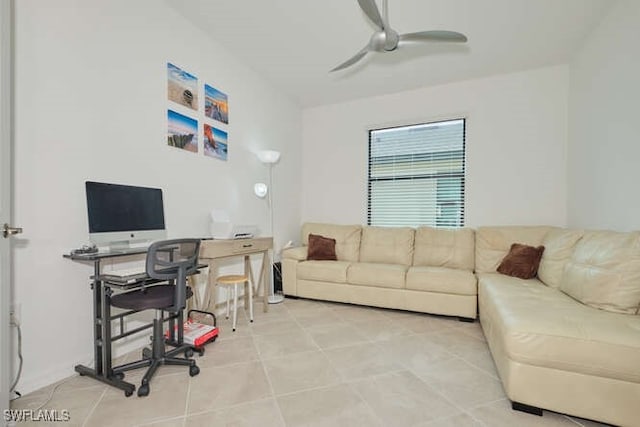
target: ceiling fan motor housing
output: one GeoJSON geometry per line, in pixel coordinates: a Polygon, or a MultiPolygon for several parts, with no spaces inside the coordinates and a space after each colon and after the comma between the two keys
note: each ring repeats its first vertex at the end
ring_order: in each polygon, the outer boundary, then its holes
{"type": "Polygon", "coordinates": [[[399,40],[399,36],[397,32],[389,28],[384,31],[379,31],[374,33],[371,38],[369,44],[369,49],[373,51],[381,52],[386,51],[391,51],[395,50],[398,46],[399,40]]]}

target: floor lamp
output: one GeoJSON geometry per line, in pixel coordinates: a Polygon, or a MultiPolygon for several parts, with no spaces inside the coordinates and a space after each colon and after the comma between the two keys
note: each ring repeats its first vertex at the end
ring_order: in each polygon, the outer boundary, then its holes
{"type": "MultiPolygon", "coordinates": [[[[254,191],[257,196],[263,198],[268,195],[269,216],[270,224],[270,231],[273,238],[274,236],[273,194],[273,185],[272,174],[273,166],[280,160],[280,152],[272,150],[265,150],[257,152],[258,159],[269,168],[269,182],[268,187],[260,182],[254,186],[254,191]]],[[[275,286],[273,274],[273,266],[272,264],[270,273],[272,276],[270,294],[268,300],[270,304],[274,304],[281,303],[284,299],[283,295],[276,294],[274,286],[275,286]]],[[[274,240],[274,250],[275,248],[275,238],[274,240]]]]}

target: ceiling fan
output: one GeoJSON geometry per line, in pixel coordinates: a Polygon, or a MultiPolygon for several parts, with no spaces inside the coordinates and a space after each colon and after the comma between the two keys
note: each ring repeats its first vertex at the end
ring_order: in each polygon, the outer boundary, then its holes
{"type": "Polygon", "coordinates": [[[420,42],[448,42],[463,43],[467,42],[467,37],[463,34],[457,32],[440,30],[416,32],[399,35],[396,31],[391,28],[388,22],[388,17],[387,0],[383,0],[383,14],[380,13],[375,0],[358,0],[359,5],[368,18],[379,28],[371,37],[367,45],[352,57],[331,70],[332,72],[344,69],[354,64],[359,61],[369,52],[375,52],[384,53],[391,52],[409,43],[420,42]]]}

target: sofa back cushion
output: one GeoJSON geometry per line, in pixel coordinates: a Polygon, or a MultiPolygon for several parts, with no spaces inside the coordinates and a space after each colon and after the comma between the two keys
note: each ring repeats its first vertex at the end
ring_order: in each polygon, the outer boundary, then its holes
{"type": "Polygon", "coordinates": [[[559,289],[577,300],[587,305],[603,310],[620,313],[637,314],[640,306],[640,232],[587,231],[577,244],[571,258],[566,264],[559,289]]]}
{"type": "Polygon", "coordinates": [[[360,262],[393,264],[399,264],[407,266],[411,265],[413,257],[414,239],[415,232],[413,228],[406,228],[365,226],[362,230],[362,237],[360,251],[360,262]]]}
{"type": "Polygon", "coordinates": [[[358,261],[362,227],[359,225],[340,225],[317,223],[306,223],[302,225],[301,240],[304,246],[308,246],[308,238],[309,234],[320,235],[324,237],[335,239],[336,243],[335,247],[337,260],[342,261],[358,261]]]}
{"type": "Polygon", "coordinates": [[[445,267],[473,271],[474,267],[475,239],[475,234],[474,230],[469,228],[451,229],[446,229],[430,227],[419,227],[415,233],[415,240],[413,260],[413,266],[439,267],[445,267]]]}
{"type": "Polygon", "coordinates": [[[479,227],[476,232],[476,245],[475,268],[476,273],[495,273],[497,268],[510,249],[513,243],[518,243],[536,247],[541,245],[547,233],[555,227],[543,226],[503,226],[499,227],[479,227]]]}
{"type": "Polygon", "coordinates": [[[540,280],[548,286],[555,288],[559,288],[565,266],[571,257],[577,242],[581,239],[584,234],[584,230],[559,229],[555,229],[548,232],[542,243],[545,248],[538,271],[538,276],[540,280]]]}

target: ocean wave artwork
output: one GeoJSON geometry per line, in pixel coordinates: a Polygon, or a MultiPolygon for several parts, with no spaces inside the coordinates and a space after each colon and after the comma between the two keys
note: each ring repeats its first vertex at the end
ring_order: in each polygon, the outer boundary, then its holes
{"type": "Polygon", "coordinates": [[[226,161],[228,156],[228,133],[207,124],[204,124],[204,154],[207,156],[217,158],[226,161]]]}

